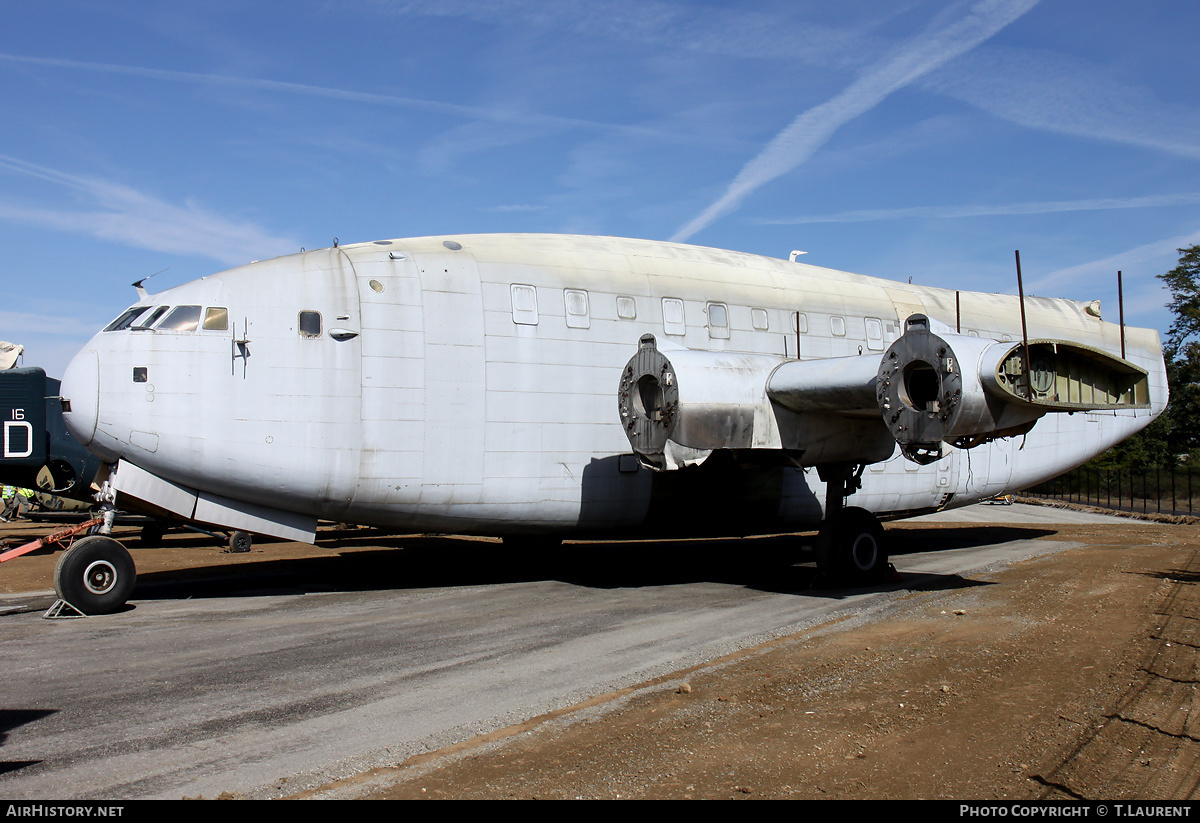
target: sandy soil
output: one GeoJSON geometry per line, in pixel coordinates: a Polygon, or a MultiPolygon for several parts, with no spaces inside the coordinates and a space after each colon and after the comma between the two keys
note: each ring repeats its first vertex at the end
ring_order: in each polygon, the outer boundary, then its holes
{"type": "MultiPolygon", "coordinates": [[[[1072,525],[1041,529],[1042,539],[1079,541],[1085,545],[907,595],[893,619],[863,625],[818,627],[619,694],[606,695],[582,705],[313,792],[308,796],[402,798],[993,798],[1186,799],[1200,795],[1200,721],[1197,660],[1200,634],[1200,526],[1132,522],[1112,525],[1072,525]]],[[[168,548],[134,552],[142,580],[223,575],[232,563],[326,562],[334,555],[370,549],[274,543],[244,555],[226,555],[206,537],[168,537],[168,548]]],[[[0,591],[19,592],[50,589],[56,552],[44,551],[0,566],[0,591]]],[[[888,526],[899,543],[915,547],[961,525],[907,523],[888,526]]],[[[9,546],[49,531],[45,526],[0,523],[0,542],[9,546]]]]}

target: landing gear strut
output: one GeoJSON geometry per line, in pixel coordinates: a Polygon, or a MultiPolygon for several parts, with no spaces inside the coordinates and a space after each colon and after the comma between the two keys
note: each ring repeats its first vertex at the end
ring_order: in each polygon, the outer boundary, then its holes
{"type": "Polygon", "coordinates": [[[74,542],[58,560],[54,574],[54,586],[59,599],[85,615],[97,615],[113,613],[125,605],[136,583],[135,565],[127,549],[110,535],[116,518],[115,494],[110,483],[106,479],[95,499],[102,504],[102,513],[95,524],[97,531],[74,542]]]}
{"type": "Polygon", "coordinates": [[[833,464],[818,467],[819,476],[827,484],[825,518],[819,531],[816,548],[818,568],[832,579],[852,583],[867,584],[881,581],[890,570],[883,529],[878,520],[872,513],[862,508],[845,506],[845,498],[861,487],[862,464],[833,464]]]}
{"type": "Polygon", "coordinates": [[[59,558],[54,575],[54,585],[59,598],[85,614],[95,615],[112,613],[124,606],[136,582],[135,566],[129,552],[115,539],[102,535],[92,535],[80,539],[59,558]]]}

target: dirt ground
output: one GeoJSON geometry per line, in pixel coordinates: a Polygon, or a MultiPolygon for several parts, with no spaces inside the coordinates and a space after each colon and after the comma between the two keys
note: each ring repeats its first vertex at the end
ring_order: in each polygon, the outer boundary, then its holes
{"type": "MultiPolygon", "coordinates": [[[[909,589],[894,618],[851,627],[828,625],[780,639],[709,664],[451,747],[326,787],[306,796],[400,798],[753,798],[1193,799],[1200,793],[1200,711],[1197,658],[1200,633],[1200,526],[1131,522],[1118,524],[1055,526],[1038,530],[1039,539],[1079,541],[1083,546],[1042,556],[999,572],[943,582],[933,589],[909,589]]],[[[208,538],[190,536],[164,549],[134,552],[142,580],[218,574],[230,564],[291,562],[363,550],[274,543],[244,555],[227,555],[208,538]]],[[[0,590],[22,592],[50,589],[56,553],[44,552],[0,565],[0,590]]],[[[962,525],[906,523],[887,528],[900,543],[916,547],[962,525]]],[[[0,523],[0,539],[6,546],[49,530],[45,527],[0,523]]]]}

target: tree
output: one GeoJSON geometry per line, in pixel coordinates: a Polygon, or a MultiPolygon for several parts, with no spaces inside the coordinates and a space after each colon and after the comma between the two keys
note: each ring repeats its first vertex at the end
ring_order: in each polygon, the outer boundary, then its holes
{"type": "Polygon", "coordinates": [[[1167,286],[1172,298],[1168,305],[1174,316],[1164,349],[1171,399],[1165,414],[1170,425],[1166,438],[1174,457],[1200,451],[1200,245],[1194,245],[1180,250],[1179,266],[1158,276],[1167,286]]]}
{"type": "Polygon", "coordinates": [[[1091,465],[1098,468],[1132,467],[1142,469],[1158,466],[1168,468],[1175,466],[1182,455],[1194,455],[1200,451],[1200,244],[1180,249],[1179,266],[1159,276],[1170,292],[1171,300],[1167,305],[1174,315],[1163,349],[1170,395],[1169,407],[1149,426],[1097,458],[1091,465]]]}
{"type": "Polygon", "coordinates": [[[1180,254],[1179,266],[1159,276],[1171,293],[1172,300],[1167,305],[1175,317],[1168,331],[1167,347],[1176,352],[1182,351],[1185,346],[1200,339],[1200,274],[1200,244],[1177,250],[1180,254]]]}

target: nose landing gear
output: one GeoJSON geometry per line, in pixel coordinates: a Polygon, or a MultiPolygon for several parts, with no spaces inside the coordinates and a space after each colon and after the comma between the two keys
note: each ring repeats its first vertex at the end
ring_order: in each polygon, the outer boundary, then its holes
{"type": "Polygon", "coordinates": [[[59,598],[85,614],[91,615],[110,614],[125,605],[136,583],[136,570],[131,556],[122,544],[113,538],[102,535],[92,535],[80,539],[60,557],[55,569],[54,584],[59,598]]]}

